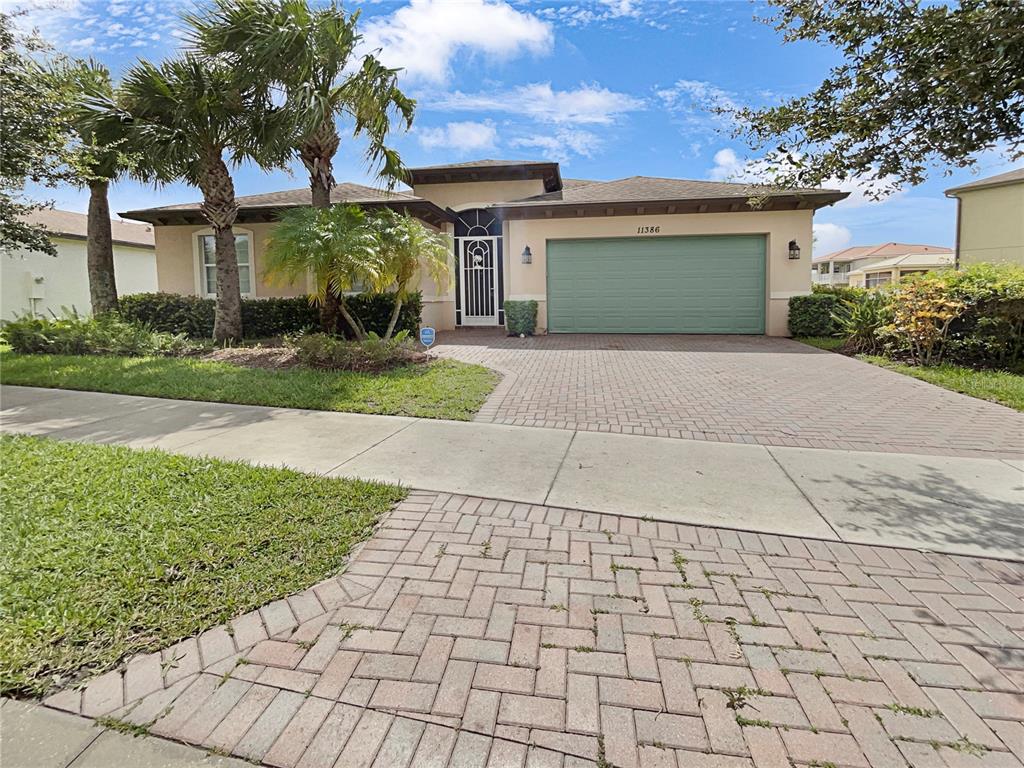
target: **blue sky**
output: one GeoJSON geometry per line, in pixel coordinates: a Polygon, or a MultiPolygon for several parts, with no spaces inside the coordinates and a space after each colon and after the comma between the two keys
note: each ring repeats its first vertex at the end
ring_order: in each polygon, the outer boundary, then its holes
{"type": "MultiPolygon", "coordinates": [[[[396,134],[394,140],[408,166],[487,157],[559,160],[565,177],[604,179],[641,175],[704,179],[747,179],[753,155],[706,106],[718,103],[765,105],[815,88],[837,58],[831,49],[803,43],[782,45],[780,35],[760,20],[769,10],[759,2],[664,0],[386,0],[345,6],[360,7],[368,47],[379,48],[386,63],[403,67],[402,86],[420,102],[413,130],[396,134]]],[[[138,57],[157,59],[173,54],[179,43],[177,17],[191,0],[0,0],[2,9],[27,8],[20,24],[36,26],[58,49],[77,56],[98,58],[119,74],[138,57]]],[[[951,186],[1014,167],[995,150],[980,159],[979,173],[935,169],[929,182],[880,202],[869,201],[855,183],[841,186],[853,192],[850,199],[815,215],[817,255],[848,245],[894,241],[953,245],[956,205],[941,192],[951,186]]],[[[199,199],[196,191],[180,184],[159,188],[121,181],[110,192],[114,211],[199,199]]],[[[305,176],[298,163],[291,171],[268,174],[245,166],[234,173],[238,195],[305,186],[305,176]]],[[[346,140],[336,161],[336,178],[373,184],[362,161],[359,140],[346,140]]],[[[30,190],[61,208],[84,211],[88,197],[81,189],[30,190]]]]}

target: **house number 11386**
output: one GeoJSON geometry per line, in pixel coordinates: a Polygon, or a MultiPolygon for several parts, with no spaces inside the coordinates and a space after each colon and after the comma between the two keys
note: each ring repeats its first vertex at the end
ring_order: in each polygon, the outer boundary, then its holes
{"type": "Polygon", "coordinates": [[[638,226],[637,230],[637,234],[660,234],[660,226],[638,226]]]}

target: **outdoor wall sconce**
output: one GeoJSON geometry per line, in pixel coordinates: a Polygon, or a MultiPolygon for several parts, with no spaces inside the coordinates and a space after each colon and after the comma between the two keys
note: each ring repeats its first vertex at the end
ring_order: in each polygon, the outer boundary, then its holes
{"type": "Polygon", "coordinates": [[[800,258],[801,250],[796,240],[791,240],[788,244],[788,257],[792,260],[796,260],[800,258]]]}
{"type": "Polygon", "coordinates": [[[523,250],[521,255],[521,259],[523,264],[532,264],[532,253],[530,247],[527,245],[523,250]]]}

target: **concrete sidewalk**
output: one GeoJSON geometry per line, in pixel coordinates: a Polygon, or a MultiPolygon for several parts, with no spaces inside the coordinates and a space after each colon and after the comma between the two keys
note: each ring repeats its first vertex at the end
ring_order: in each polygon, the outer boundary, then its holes
{"type": "Polygon", "coordinates": [[[149,736],[134,736],[105,729],[93,720],[50,709],[31,703],[0,698],[0,763],[6,768],[159,768],[251,768],[251,763],[233,758],[214,755],[207,750],[149,736]]]}
{"type": "Polygon", "coordinates": [[[382,480],[421,489],[733,529],[1024,560],[1023,461],[754,446],[562,430],[193,402],[95,393],[5,386],[0,391],[0,426],[4,431],[29,433],[63,439],[158,448],[179,453],[235,459],[331,475],[382,480]]]}

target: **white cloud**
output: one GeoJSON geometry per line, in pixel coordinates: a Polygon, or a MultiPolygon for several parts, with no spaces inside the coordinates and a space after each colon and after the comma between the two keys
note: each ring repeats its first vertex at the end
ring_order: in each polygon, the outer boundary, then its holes
{"type": "Polygon", "coordinates": [[[423,128],[416,131],[420,144],[427,149],[448,148],[464,151],[474,151],[494,146],[497,140],[497,130],[492,122],[461,121],[448,123],[444,126],[423,128]]]}
{"type": "Polygon", "coordinates": [[[554,135],[536,134],[513,138],[509,143],[512,147],[535,148],[542,150],[546,158],[561,162],[567,162],[573,154],[590,158],[599,149],[602,143],[598,136],[588,131],[567,128],[557,129],[554,135]]]}
{"type": "Polygon", "coordinates": [[[556,124],[609,124],[625,113],[642,109],[645,105],[642,101],[623,93],[615,92],[597,85],[582,85],[574,90],[559,91],[553,89],[550,83],[535,83],[516,87],[508,91],[468,94],[457,91],[437,98],[427,104],[430,108],[457,111],[473,111],[510,113],[527,119],[556,124]]]}
{"type": "MultiPolygon", "coordinates": [[[[787,161],[767,156],[760,158],[740,158],[733,149],[725,148],[716,152],[714,156],[714,167],[709,170],[708,177],[713,180],[743,183],[771,183],[774,170],[785,169],[787,161]]],[[[850,193],[847,198],[834,205],[835,208],[860,208],[899,198],[905,195],[905,190],[899,190],[883,199],[876,199],[870,196],[870,191],[873,185],[877,187],[888,187],[895,181],[895,177],[887,176],[878,181],[874,181],[860,177],[841,180],[835,179],[827,180],[821,185],[826,188],[837,189],[850,193]]]]}
{"type": "Polygon", "coordinates": [[[533,15],[516,10],[502,0],[463,0],[459,2],[444,0],[414,0],[385,18],[370,20],[363,31],[365,47],[371,50],[380,49],[380,59],[389,66],[404,68],[406,77],[433,82],[443,82],[450,76],[452,59],[461,52],[477,53],[500,58],[509,58],[524,51],[539,54],[546,52],[552,41],[551,25],[533,15]]]}
{"type": "Polygon", "coordinates": [[[816,257],[837,251],[848,246],[852,239],[852,233],[847,227],[827,222],[815,222],[813,226],[814,241],[812,251],[812,255],[816,257]]]}
{"type": "Polygon", "coordinates": [[[731,127],[732,119],[718,110],[732,110],[740,108],[735,95],[706,81],[681,79],[670,87],[657,90],[655,93],[669,112],[686,126],[689,132],[706,132],[731,127]]]}

